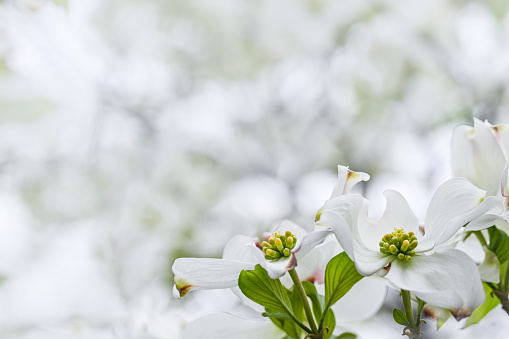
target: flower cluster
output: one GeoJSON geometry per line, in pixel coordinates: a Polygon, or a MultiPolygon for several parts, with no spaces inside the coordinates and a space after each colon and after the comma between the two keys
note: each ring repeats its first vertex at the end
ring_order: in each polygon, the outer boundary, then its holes
{"type": "MultiPolygon", "coordinates": [[[[430,202],[422,225],[402,194],[394,190],[384,191],[387,202],[384,214],[378,221],[369,218],[369,201],[362,195],[349,193],[353,186],[360,182],[369,180],[369,175],[338,165],[338,178],[331,196],[317,212],[313,231],[309,232],[286,220],[272,233],[263,235],[263,240],[245,236],[236,236],[227,244],[221,259],[179,258],[173,264],[176,286],[182,296],[192,289],[233,288],[243,300],[254,307],[264,306],[265,313],[279,329],[291,338],[329,338],[341,320],[333,315],[341,313],[337,306],[347,310],[352,306],[339,300],[353,297],[360,306],[358,319],[370,317],[381,306],[385,293],[385,284],[399,291],[403,300],[404,311],[394,309],[394,320],[405,327],[404,333],[411,337],[420,337],[422,324],[421,313],[424,307],[441,309],[458,320],[468,317],[488,299],[495,306],[499,303],[509,313],[509,283],[507,263],[509,259],[509,236],[503,231],[508,219],[508,206],[507,151],[509,147],[509,128],[505,125],[493,126],[475,119],[473,128],[460,125],[454,132],[452,147],[454,172],[457,176],[446,181],[436,190],[430,202]],[[478,263],[464,250],[455,246],[473,233],[487,252],[483,264],[478,263]],[[378,295],[362,298],[368,291],[361,287],[366,282],[378,295]],[[412,299],[417,302],[418,314],[413,314],[412,299]],[[325,290],[325,296],[319,296],[317,290],[325,290]]],[[[469,320],[468,325],[480,321],[487,311],[469,320]]]]}

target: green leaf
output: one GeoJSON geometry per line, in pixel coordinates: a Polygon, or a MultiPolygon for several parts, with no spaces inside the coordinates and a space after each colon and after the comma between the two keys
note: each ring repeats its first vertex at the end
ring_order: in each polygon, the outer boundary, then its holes
{"type": "Polygon", "coordinates": [[[418,303],[417,314],[417,319],[416,323],[419,324],[421,319],[422,311],[424,307],[426,304],[426,302],[418,298],[416,298],[418,303]]]}
{"type": "Polygon", "coordinates": [[[325,310],[329,308],[340,299],[359,281],[364,277],[358,273],[352,260],[348,256],[346,252],[342,252],[330,260],[326,267],[325,278],[325,310]]]}
{"type": "Polygon", "coordinates": [[[285,314],[281,313],[271,313],[266,309],[267,312],[261,314],[266,317],[269,317],[272,322],[278,327],[286,333],[287,333],[290,338],[295,339],[301,339],[301,331],[291,317],[285,314]]]}
{"type": "Polygon", "coordinates": [[[302,284],[304,288],[306,295],[311,299],[313,311],[314,315],[316,319],[321,319],[324,306],[324,300],[323,296],[319,295],[314,284],[310,282],[306,281],[303,281],[302,284]]]}
{"type": "Polygon", "coordinates": [[[327,333],[327,329],[324,333],[324,339],[328,339],[331,338],[336,325],[335,316],[331,308],[330,310],[330,307],[325,315],[324,322],[324,327],[326,327],[330,330],[327,333]]]}
{"type": "Polygon", "coordinates": [[[492,295],[492,290],[487,283],[483,283],[486,296],[486,299],[484,303],[473,311],[471,315],[467,320],[463,328],[466,328],[470,326],[478,323],[493,309],[499,304],[500,304],[500,300],[494,295],[492,295]]]}
{"type": "Polygon", "coordinates": [[[496,254],[498,259],[501,264],[509,260],[509,236],[503,231],[499,230],[496,226],[491,226],[493,227],[488,228],[489,237],[490,241],[489,245],[489,249],[496,254]]]}
{"type": "Polygon", "coordinates": [[[357,339],[357,335],[354,334],[349,332],[344,332],[346,333],[343,333],[335,338],[336,339],[357,339]]]}
{"type": "Polygon", "coordinates": [[[303,307],[301,298],[295,286],[294,286],[292,290],[293,291],[288,291],[288,293],[294,316],[299,320],[304,320],[305,316],[304,307],[303,307]]]}
{"type": "Polygon", "coordinates": [[[408,319],[405,313],[402,311],[398,309],[394,309],[393,312],[393,317],[396,323],[397,323],[404,326],[408,326],[409,324],[408,319]]]}
{"type": "Polygon", "coordinates": [[[281,283],[279,279],[271,279],[265,270],[258,263],[253,270],[242,271],[239,276],[238,283],[239,287],[244,295],[253,301],[269,309],[275,313],[281,313],[293,316],[293,312],[287,290],[281,283]]]}

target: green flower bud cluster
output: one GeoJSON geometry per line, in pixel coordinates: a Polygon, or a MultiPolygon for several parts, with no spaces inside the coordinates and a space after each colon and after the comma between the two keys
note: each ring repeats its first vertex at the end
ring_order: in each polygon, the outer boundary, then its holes
{"type": "Polygon", "coordinates": [[[283,234],[276,232],[271,234],[267,240],[262,242],[262,250],[267,260],[277,260],[283,257],[287,257],[291,255],[291,250],[295,247],[297,240],[296,236],[289,231],[287,231],[283,234]]]}
{"type": "Polygon", "coordinates": [[[406,233],[403,228],[394,228],[394,231],[390,234],[384,235],[382,239],[379,243],[381,253],[389,255],[395,255],[398,259],[406,261],[410,261],[412,256],[416,254],[414,250],[417,246],[418,242],[413,232],[406,233]]]}

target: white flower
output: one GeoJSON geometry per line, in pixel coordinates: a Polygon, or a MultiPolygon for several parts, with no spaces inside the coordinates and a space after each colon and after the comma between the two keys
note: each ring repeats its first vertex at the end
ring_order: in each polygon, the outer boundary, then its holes
{"type": "MultiPolygon", "coordinates": [[[[270,248],[264,253],[264,248],[257,238],[240,235],[236,236],[229,241],[224,250],[222,259],[206,258],[182,258],[176,259],[172,267],[175,283],[181,297],[193,289],[216,289],[236,287],[239,275],[242,270],[253,270],[256,264],[260,264],[268,273],[271,279],[278,278],[297,266],[297,262],[316,246],[321,243],[331,231],[316,231],[307,233],[303,228],[285,219],[272,235],[279,232],[286,239],[285,233],[289,232],[293,235],[292,239],[296,239],[293,244],[294,247],[281,245],[283,248],[280,253],[276,250],[277,260],[269,259],[270,248]]],[[[278,246],[277,242],[282,242],[275,238],[276,247],[278,246]]],[[[267,241],[271,235],[267,234],[267,241]]]]}
{"type": "Polygon", "coordinates": [[[487,195],[498,203],[493,202],[492,208],[486,214],[467,225],[467,230],[480,230],[491,226],[495,223],[507,232],[509,227],[506,222],[509,218],[507,210],[509,206],[509,185],[507,173],[508,169],[507,162],[509,153],[509,125],[500,125],[494,126],[485,121],[474,118],[474,126],[460,125],[454,129],[451,145],[451,163],[455,175],[465,178],[479,188],[487,191],[487,195]]]}
{"type": "Polygon", "coordinates": [[[355,264],[358,271],[363,275],[368,276],[377,273],[388,273],[384,276],[398,288],[410,291],[423,300],[435,306],[447,308],[458,318],[468,316],[475,308],[483,303],[485,297],[478,269],[472,259],[464,253],[449,246],[462,226],[485,213],[493,206],[488,202],[484,201],[485,191],[480,190],[463,178],[454,178],[441,185],[435,193],[430,203],[425,219],[426,231],[425,235],[419,238],[419,226],[417,218],[402,195],[397,191],[389,190],[384,193],[387,200],[386,210],[382,218],[375,223],[368,216],[368,201],[359,195],[346,195],[332,196],[318,213],[317,225],[330,227],[338,240],[355,264]]]}
{"type": "MultiPolygon", "coordinates": [[[[267,318],[261,318],[260,313],[264,311],[261,306],[244,297],[236,287],[233,291],[242,299],[243,303],[259,312],[249,317],[225,313],[213,313],[197,319],[186,326],[183,332],[182,339],[219,338],[225,339],[246,338],[281,338],[286,335],[267,318]]],[[[338,330],[348,328],[348,323],[370,318],[380,309],[385,299],[387,287],[383,279],[367,277],[356,283],[347,294],[332,306],[337,324],[341,325],[338,330]]],[[[299,261],[299,266],[296,268],[300,277],[309,281],[314,281],[318,291],[323,295],[324,287],[323,279],[326,265],[330,259],[343,250],[334,238],[329,237],[321,244],[317,246],[299,261]]],[[[291,279],[286,280],[286,274],[281,280],[287,287],[291,287],[291,279]]],[[[241,314],[249,313],[246,307],[241,314]]]]}

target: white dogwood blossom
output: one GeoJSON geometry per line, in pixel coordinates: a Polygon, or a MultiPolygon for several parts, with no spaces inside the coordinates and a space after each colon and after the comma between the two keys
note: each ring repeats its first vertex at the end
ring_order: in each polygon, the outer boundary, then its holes
{"type": "Polygon", "coordinates": [[[265,240],[261,244],[258,238],[241,235],[236,236],[229,241],[224,250],[222,259],[208,258],[182,258],[176,259],[172,267],[176,287],[182,297],[193,289],[216,289],[236,287],[240,272],[244,270],[253,270],[256,264],[260,264],[267,272],[272,279],[278,278],[297,266],[297,262],[325,239],[331,231],[323,231],[306,232],[303,228],[285,219],[273,233],[264,235],[265,240]],[[284,242],[289,238],[293,240],[284,242]]]}
{"type": "Polygon", "coordinates": [[[484,122],[474,117],[474,126],[462,125],[457,126],[453,133],[451,145],[451,162],[455,176],[463,177],[479,188],[485,190],[490,198],[497,201],[487,213],[467,225],[467,230],[479,230],[495,225],[509,233],[509,226],[507,222],[509,218],[509,185],[507,173],[509,169],[507,165],[509,157],[509,125],[491,125],[488,121],[484,122]]]}
{"type": "Polygon", "coordinates": [[[471,220],[477,218],[493,208],[493,201],[485,198],[486,192],[476,187],[463,178],[454,178],[441,185],[435,193],[430,203],[425,219],[425,234],[421,236],[417,218],[402,195],[397,191],[389,190],[384,193],[387,203],[385,212],[381,219],[376,222],[368,217],[369,201],[359,195],[336,195],[336,191],[317,214],[317,225],[329,227],[355,264],[360,274],[367,276],[382,273],[395,287],[412,292],[421,299],[435,306],[447,308],[458,318],[468,316],[477,307],[483,303],[485,296],[477,266],[468,255],[450,246],[458,231],[471,220]]]}

